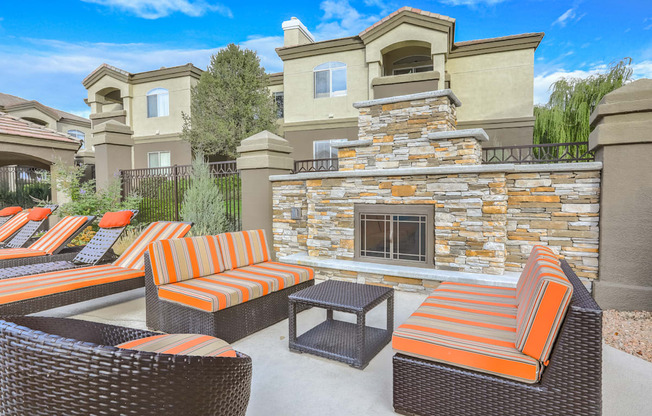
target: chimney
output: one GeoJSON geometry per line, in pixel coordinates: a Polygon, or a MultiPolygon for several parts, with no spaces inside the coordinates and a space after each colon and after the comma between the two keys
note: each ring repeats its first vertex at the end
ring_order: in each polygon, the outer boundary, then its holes
{"type": "Polygon", "coordinates": [[[291,19],[282,23],[282,27],[284,31],[284,47],[296,46],[315,42],[314,37],[302,22],[297,17],[292,17],[291,19]]]}

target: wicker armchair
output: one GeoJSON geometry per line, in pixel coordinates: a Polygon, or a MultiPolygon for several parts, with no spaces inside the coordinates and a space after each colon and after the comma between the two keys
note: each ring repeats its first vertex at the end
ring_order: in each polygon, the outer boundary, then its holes
{"type": "Polygon", "coordinates": [[[234,357],[201,357],[151,353],[120,349],[112,346],[131,340],[156,335],[152,332],[71,319],[42,317],[14,317],[0,317],[0,414],[13,415],[195,415],[245,415],[250,395],[252,368],[251,358],[241,353],[234,357]]]}
{"type": "Polygon", "coordinates": [[[517,415],[521,416],[558,415],[592,416],[601,414],[602,348],[602,311],[567,263],[561,260],[562,269],[573,286],[572,300],[552,352],[549,365],[545,370],[539,383],[527,384],[432,361],[423,360],[397,353],[393,359],[393,402],[396,413],[408,415],[517,415]]]}

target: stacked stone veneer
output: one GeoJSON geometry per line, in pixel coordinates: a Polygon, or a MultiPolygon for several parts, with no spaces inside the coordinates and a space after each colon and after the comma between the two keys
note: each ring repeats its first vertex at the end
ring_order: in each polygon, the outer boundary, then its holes
{"type": "MultiPolygon", "coordinates": [[[[482,166],[480,141],[487,139],[483,130],[454,131],[455,107],[461,105],[451,92],[444,90],[425,94],[416,94],[396,102],[397,97],[360,104],[360,140],[342,144],[339,153],[340,172],[323,172],[272,177],[274,212],[274,248],[279,258],[302,252],[316,258],[353,260],[355,252],[354,204],[380,204],[429,205],[434,209],[434,245],[431,254],[436,269],[501,275],[506,271],[521,271],[533,244],[549,245],[570,263],[580,277],[596,278],[598,271],[600,163],[533,165],[502,165],[482,166]],[[302,219],[294,220],[290,215],[292,206],[302,208],[302,219]]],[[[430,283],[413,278],[375,275],[363,276],[357,272],[319,269],[324,276],[410,288],[428,287],[430,283]]]]}
{"type": "Polygon", "coordinates": [[[459,132],[454,132],[456,123],[456,107],[462,104],[448,89],[434,92],[410,95],[405,100],[397,101],[397,97],[363,102],[354,104],[360,111],[358,122],[360,140],[338,144],[339,171],[409,167],[422,167],[461,164],[478,164],[481,160],[481,147],[478,141],[489,139],[483,131],[483,137],[478,136],[479,129],[464,130],[459,132]]]}

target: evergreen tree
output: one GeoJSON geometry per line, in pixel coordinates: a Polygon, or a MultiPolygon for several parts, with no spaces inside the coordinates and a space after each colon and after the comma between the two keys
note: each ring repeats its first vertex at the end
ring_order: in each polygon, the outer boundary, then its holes
{"type": "Polygon", "coordinates": [[[189,141],[194,151],[209,155],[219,154],[232,159],[237,156],[236,149],[242,140],[263,130],[275,131],[276,111],[274,100],[267,87],[267,77],[256,52],[230,44],[212,57],[207,69],[201,76],[196,86],[191,89],[191,115],[184,114],[183,138],[189,141]]]}

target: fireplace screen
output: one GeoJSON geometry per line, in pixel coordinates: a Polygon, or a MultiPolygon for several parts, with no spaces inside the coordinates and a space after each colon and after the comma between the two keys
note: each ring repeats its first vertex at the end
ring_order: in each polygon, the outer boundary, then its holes
{"type": "Polygon", "coordinates": [[[433,206],[422,206],[418,205],[406,206],[383,204],[355,204],[355,225],[356,229],[355,238],[356,259],[377,262],[410,264],[416,266],[432,265],[434,237],[433,215],[434,211],[433,206]]]}

